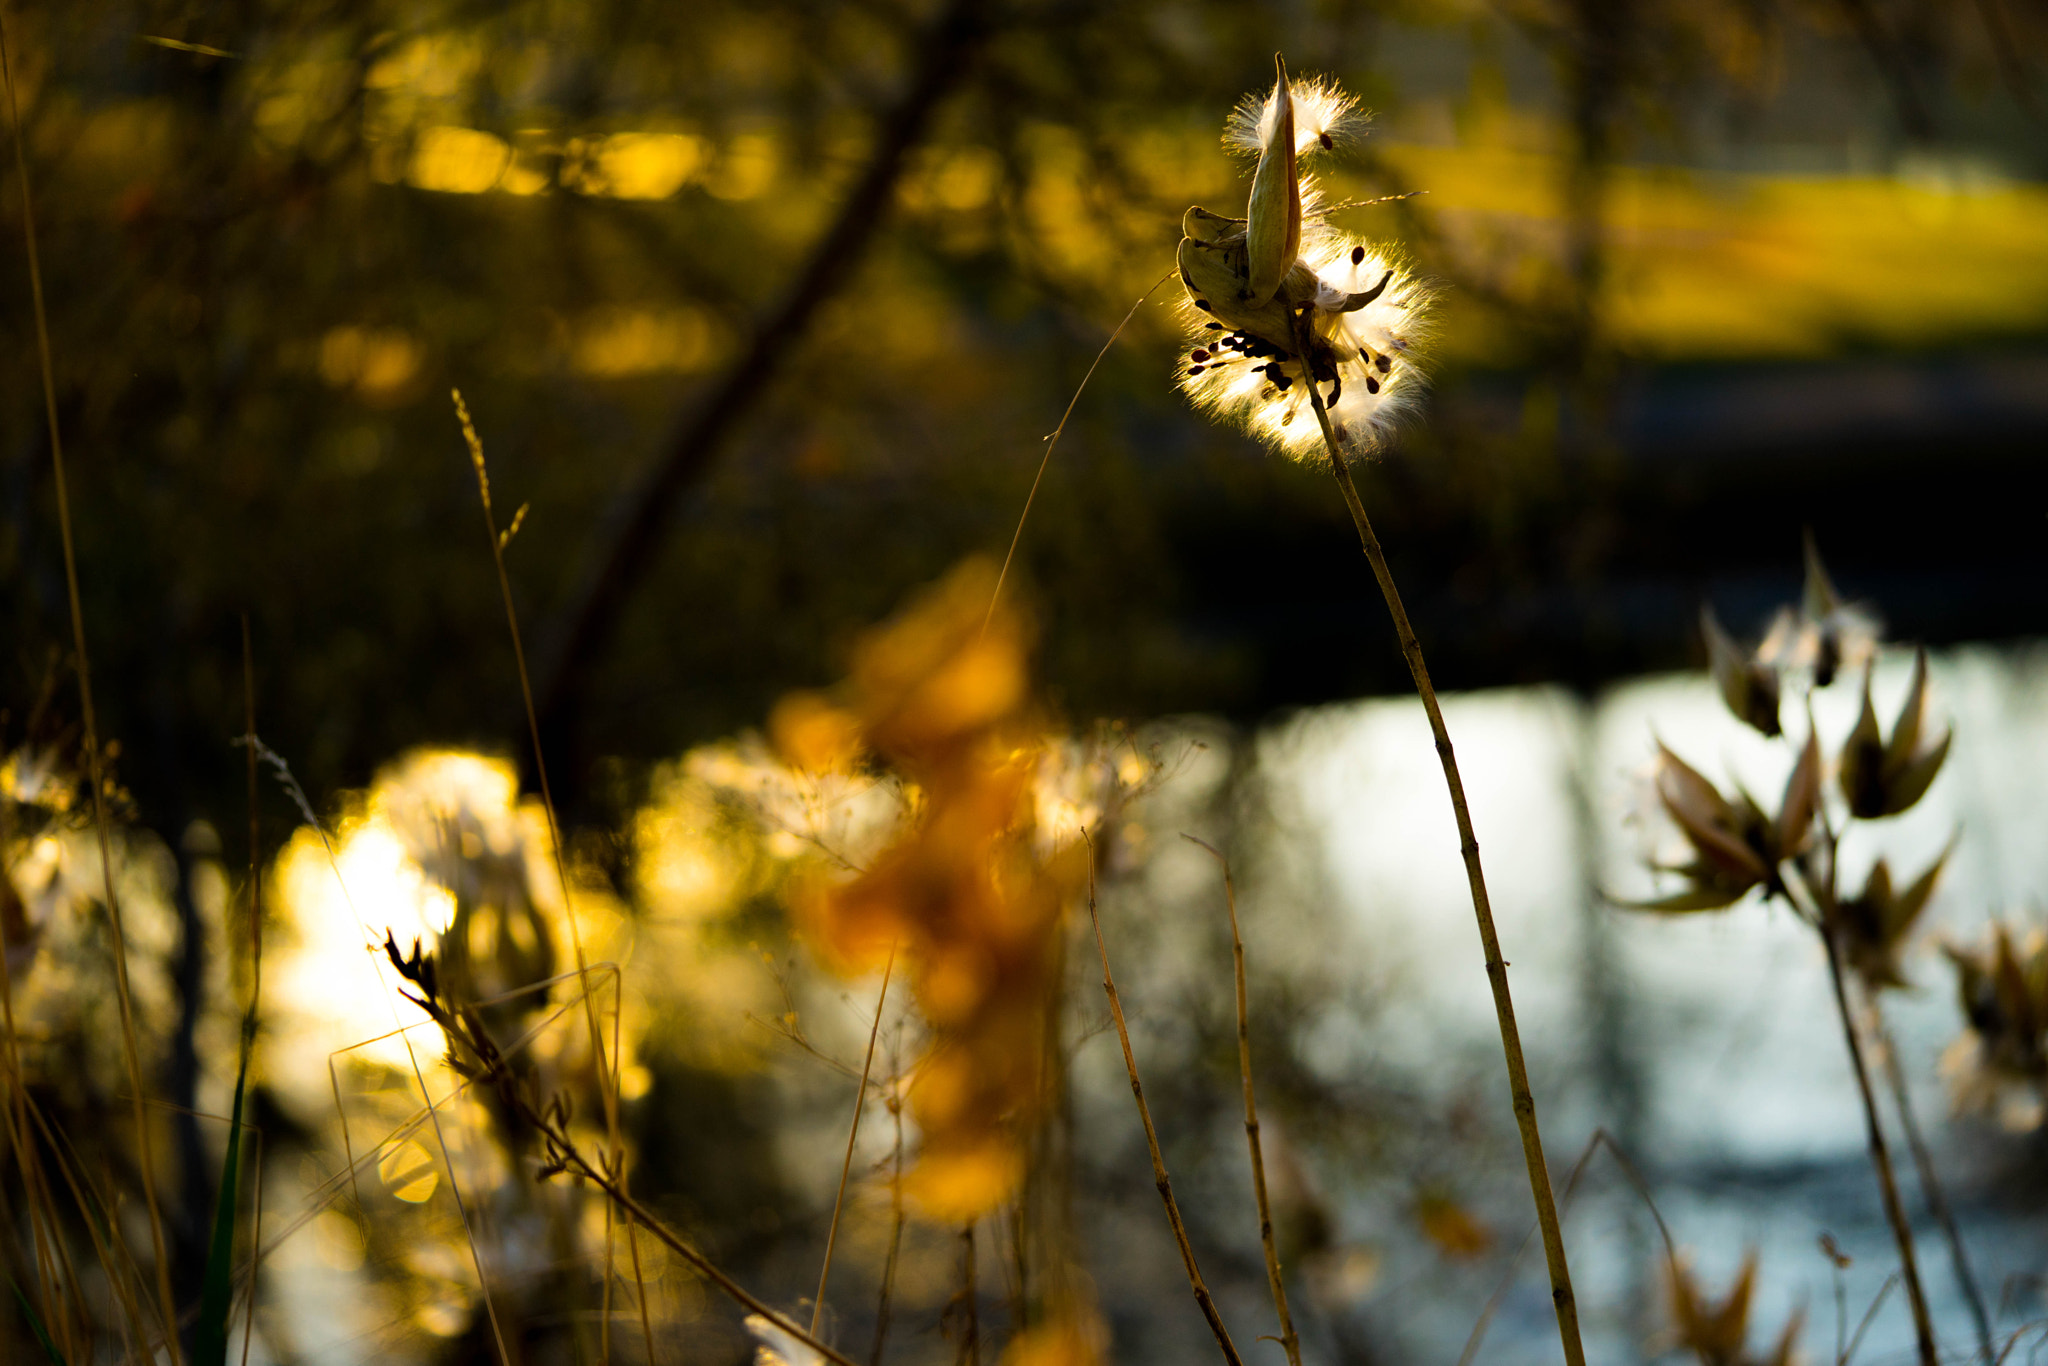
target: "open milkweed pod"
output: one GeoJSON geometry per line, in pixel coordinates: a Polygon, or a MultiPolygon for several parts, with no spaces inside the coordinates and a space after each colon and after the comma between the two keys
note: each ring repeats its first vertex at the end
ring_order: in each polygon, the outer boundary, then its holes
{"type": "Polygon", "coordinates": [[[1942,945],[1958,972],[1958,999],[1969,1030],[1943,1056],[1943,1071],[1949,1075],[1958,1111],[1996,1112],[2005,1127],[2019,1132],[2038,1127],[2044,1116],[2044,1086],[2048,1086],[2048,941],[2036,931],[2017,949],[2007,925],[1993,922],[1988,944],[1980,948],[1942,945]]]}
{"type": "Polygon", "coordinates": [[[1954,735],[1951,728],[1937,742],[1925,740],[1927,661],[1924,648],[1916,653],[1913,680],[1888,740],[1881,734],[1872,696],[1874,664],[1866,666],[1862,713],[1840,754],[1839,785],[1853,815],[1870,820],[1899,814],[1913,807],[1928,790],[1943,765],[1954,735]]]}
{"type": "Polygon", "coordinates": [[[1327,387],[1325,404],[1336,443],[1349,454],[1373,451],[1424,393],[1424,377],[1417,361],[1432,295],[1396,250],[1336,231],[1319,192],[1301,170],[1302,159],[1352,139],[1364,123],[1353,100],[1326,80],[1291,78],[1277,58],[1273,91],[1246,99],[1229,120],[1224,143],[1230,151],[1259,156],[1245,218],[1237,218],[1196,207],[1186,211],[1177,258],[1192,345],[1178,379],[1190,400],[1219,419],[1243,427],[1295,459],[1328,459],[1320,426],[1309,411],[1308,382],[1327,387]],[[1298,316],[1306,325],[1309,354],[1305,365],[1295,327],[1298,316]]]}
{"type": "Polygon", "coordinates": [[[1764,856],[1773,864],[1795,856],[1806,847],[1819,806],[1821,783],[1821,758],[1816,734],[1810,734],[1788,779],[1778,815],[1770,828],[1771,839],[1764,850],[1764,856]]]}
{"type": "Polygon", "coordinates": [[[1683,876],[1689,885],[1669,897],[1625,904],[1635,909],[1674,913],[1725,909],[1774,876],[1774,871],[1759,851],[1759,829],[1765,820],[1747,799],[1731,804],[1715,786],[1660,742],[1652,782],[1660,808],[1676,827],[1692,854],[1688,862],[1660,868],[1683,876]]]}
{"type": "Polygon", "coordinates": [[[1895,888],[1886,859],[1878,858],[1858,896],[1841,901],[1836,909],[1835,928],[1849,963],[1870,990],[1907,986],[1897,959],[1904,942],[1927,905],[1954,846],[1954,839],[1933,864],[1904,889],[1895,888]]]}
{"type": "Polygon", "coordinates": [[[1843,671],[1863,667],[1874,655],[1881,636],[1881,622],[1866,604],[1846,602],[1835,587],[1820,558],[1811,533],[1805,537],[1805,579],[1799,606],[1780,608],[1755,655],[1760,662],[1779,668],[1809,671],[1814,688],[1827,688],[1843,671]]]}
{"type": "Polygon", "coordinates": [[[1701,607],[1701,626],[1708,650],[1711,674],[1724,701],[1735,716],[1769,738],[1783,733],[1779,717],[1782,690],[1778,672],[1758,654],[1744,651],[1722,627],[1710,606],[1701,607]]]}
{"type": "Polygon", "coordinates": [[[1793,1313],[1769,1355],[1759,1358],[1747,1351],[1747,1335],[1758,1257],[1753,1249],[1745,1254],[1743,1264],[1726,1297],[1716,1304],[1699,1289],[1682,1261],[1667,1266],[1674,1334],[1677,1344],[1692,1352],[1704,1366],[1793,1366],[1797,1340],[1803,1325],[1803,1310],[1793,1313]]]}
{"type": "Polygon", "coordinates": [[[1283,58],[1276,55],[1276,83],[1259,128],[1261,149],[1250,195],[1247,234],[1248,281],[1244,301],[1255,306],[1269,301],[1295,263],[1301,245],[1302,207],[1298,173],[1294,103],[1283,58]]]}

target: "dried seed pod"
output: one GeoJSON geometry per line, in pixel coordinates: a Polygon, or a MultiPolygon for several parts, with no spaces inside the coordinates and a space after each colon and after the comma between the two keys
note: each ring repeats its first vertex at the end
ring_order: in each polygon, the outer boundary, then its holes
{"type": "Polygon", "coordinates": [[[1325,79],[1296,80],[1277,59],[1274,88],[1247,99],[1231,118],[1225,140],[1229,150],[1259,157],[1245,218],[1192,208],[1184,214],[1177,257],[1191,342],[1211,353],[1207,359],[1177,367],[1179,383],[1191,400],[1220,419],[1242,425],[1293,458],[1319,461],[1327,458],[1320,425],[1309,413],[1311,384],[1320,393],[1338,445],[1361,454],[1375,448],[1422,396],[1424,380],[1418,361],[1432,293],[1394,252],[1333,230],[1321,197],[1301,167],[1306,159],[1354,138],[1364,124],[1354,101],[1325,79]],[[1309,355],[1304,362],[1295,330],[1297,317],[1307,324],[1309,355]]]}
{"type": "Polygon", "coordinates": [[[1839,758],[1839,785],[1853,815],[1870,820],[1900,814],[1920,801],[1941,769],[1953,737],[1953,730],[1945,731],[1938,741],[1925,742],[1927,660],[1924,648],[1917,652],[1912,682],[1888,740],[1881,735],[1872,694],[1873,666],[1866,666],[1862,713],[1839,758]]]}
{"type": "Polygon", "coordinates": [[[1775,737],[1782,733],[1779,715],[1782,691],[1778,672],[1759,655],[1743,650],[1721,626],[1710,607],[1701,607],[1701,626],[1708,650],[1711,673],[1725,703],[1736,717],[1766,736],[1775,737]]]}
{"type": "Polygon", "coordinates": [[[1954,841],[1917,879],[1903,888],[1895,888],[1886,859],[1877,859],[1860,893],[1837,904],[1832,925],[1849,964],[1870,990],[1907,986],[1898,961],[1901,948],[1924,910],[1954,845],[1954,841]]]}
{"type": "Polygon", "coordinates": [[[1997,1113],[2007,1128],[2022,1130],[2038,1127],[2048,1110],[2043,1103],[2044,1087],[2048,1087],[2048,940],[2035,931],[2017,948],[2008,926],[1994,922],[1986,945],[1976,949],[1944,944],[1944,951],[1958,969],[1958,1000],[1969,1031],[1948,1050],[1943,1061],[1959,1109],[1997,1113]]]}
{"type": "Polygon", "coordinates": [[[1295,263],[1301,246],[1302,210],[1295,142],[1294,104],[1284,61],[1276,55],[1276,85],[1260,130],[1262,147],[1251,190],[1247,230],[1248,276],[1244,301],[1254,307],[1271,299],[1295,263]]]}
{"type": "Polygon", "coordinates": [[[1748,1325],[1758,1257],[1753,1249],[1747,1253],[1733,1286],[1717,1305],[1701,1291],[1682,1262],[1673,1263],[1668,1270],[1674,1337],[1705,1366],[1790,1366],[1803,1322],[1803,1311],[1794,1312],[1768,1356],[1752,1357],[1747,1348],[1748,1325]]]}

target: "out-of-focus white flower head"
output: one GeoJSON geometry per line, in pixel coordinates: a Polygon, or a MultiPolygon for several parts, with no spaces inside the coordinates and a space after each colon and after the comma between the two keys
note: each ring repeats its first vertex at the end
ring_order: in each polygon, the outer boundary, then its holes
{"type": "Polygon", "coordinates": [[[1355,101],[1326,79],[1290,80],[1282,63],[1272,92],[1247,98],[1229,120],[1224,143],[1232,151],[1259,157],[1246,217],[1240,220],[1193,207],[1185,214],[1178,263],[1187,294],[1184,312],[1194,344],[1180,370],[1179,383],[1192,401],[1219,419],[1242,426],[1294,458],[1320,459],[1324,441],[1308,398],[1308,381],[1321,389],[1335,437],[1350,452],[1375,449],[1424,392],[1424,377],[1416,362],[1432,294],[1399,253],[1332,228],[1323,197],[1300,173],[1300,159],[1357,138],[1366,122],[1355,101]],[[1309,356],[1304,366],[1295,332],[1297,317],[1306,324],[1309,356]]]}

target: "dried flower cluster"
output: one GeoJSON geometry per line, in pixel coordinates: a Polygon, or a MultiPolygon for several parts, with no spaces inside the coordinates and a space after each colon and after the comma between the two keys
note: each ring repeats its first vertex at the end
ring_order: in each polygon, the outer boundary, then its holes
{"type": "Polygon", "coordinates": [[[1945,947],[1958,972],[1960,1004],[1969,1028],[1944,1058],[1960,1107],[1996,1115],[2007,1128],[2017,1131],[2037,1129],[2048,1116],[2048,937],[2035,930],[2015,945],[2013,933],[2003,924],[1994,924],[1981,948],[1945,947]]]}
{"type": "Polygon", "coordinates": [[[1228,151],[1257,158],[1246,216],[1240,219],[1193,207],[1184,215],[1178,262],[1193,345],[1181,369],[1180,385],[1195,404],[1250,431],[1296,459],[1319,459],[1324,439],[1308,408],[1307,383],[1327,387],[1323,398],[1337,439],[1355,453],[1372,450],[1420,396],[1424,381],[1415,359],[1431,294],[1394,250],[1343,234],[1331,225],[1324,198],[1302,174],[1302,163],[1359,136],[1365,121],[1354,100],[1326,80],[1291,82],[1282,62],[1271,93],[1247,98],[1230,118],[1224,140],[1228,151]],[[1297,335],[1297,319],[1309,337],[1306,369],[1297,335]]]}
{"type": "Polygon", "coordinates": [[[893,954],[908,964],[912,991],[931,1038],[908,1086],[909,1108],[922,1133],[922,1149],[904,1187],[932,1217],[955,1221],[976,1217],[1012,1195],[1023,1175],[1026,1131],[1041,1106],[1049,1014],[1059,978],[1062,917],[1087,868],[1081,844],[1047,850],[1040,842],[1034,796],[1041,755],[1029,722],[1025,627],[1010,610],[989,611],[995,586],[992,567],[973,561],[859,644],[849,678],[835,696],[798,695],[779,707],[771,727],[782,752],[814,769],[846,768],[868,755],[899,772],[913,788],[915,816],[871,863],[850,880],[814,880],[794,897],[806,935],[834,968],[846,973],[879,971],[893,954]]]}
{"type": "MultiPolygon", "coordinates": [[[[1852,970],[1872,990],[1904,985],[1897,957],[1927,904],[1948,854],[1900,889],[1884,859],[1874,865],[1861,892],[1849,897],[1836,886],[1837,832],[1827,819],[1828,784],[1817,732],[1809,728],[1775,812],[1768,812],[1745,791],[1728,797],[1661,743],[1651,773],[1654,806],[1679,834],[1683,855],[1674,862],[1653,856],[1653,867],[1682,877],[1681,889],[1639,907],[1668,912],[1715,910],[1731,906],[1754,890],[1794,902],[1790,872],[1813,904],[1801,909],[1821,916],[1852,970]]],[[[1763,643],[1750,651],[1731,638],[1710,611],[1702,612],[1702,626],[1715,685],[1730,713],[1766,737],[1784,737],[1780,716],[1788,675],[1801,670],[1809,688],[1827,687],[1847,665],[1863,665],[1862,718],[1834,756],[1834,785],[1844,819],[1870,820],[1904,813],[1920,801],[1938,774],[1949,750],[1950,733],[1930,741],[1927,724],[1927,663],[1924,650],[1916,654],[1911,684],[1888,739],[1879,728],[1872,688],[1877,640],[1868,611],[1842,602],[1809,541],[1805,590],[1800,607],[1781,609],[1763,643]]]]}
{"type": "Polygon", "coordinates": [[[1725,1296],[1717,1304],[1702,1292],[1681,1260],[1671,1263],[1669,1277],[1672,1319],[1677,1345],[1692,1352],[1703,1366],[1791,1366],[1796,1359],[1795,1348],[1803,1322],[1803,1312],[1794,1312],[1767,1356],[1754,1356],[1748,1349],[1749,1320],[1757,1267],[1757,1257],[1753,1251],[1746,1256],[1735,1281],[1725,1296]]]}

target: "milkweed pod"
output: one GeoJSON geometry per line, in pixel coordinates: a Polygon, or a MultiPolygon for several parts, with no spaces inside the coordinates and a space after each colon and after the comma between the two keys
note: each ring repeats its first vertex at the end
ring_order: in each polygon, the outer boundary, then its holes
{"type": "Polygon", "coordinates": [[[1810,734],[1791,773],[1773,830],[1775,848],[1771,852],[1780,860],[1796,855],[1806,844],[1819,803],[1821,783],[1821,757],[1816,736],[1810,734]]]}
{"type": "Polygon", "coordinates": [[[1710,607],[1702,607],[1701,624],[1708,650],[1711,673],[1721,695],[1733,715],[1766,736],[1774,737],[1782,733],[1780,721],[1781,686],[1777,671],[1744,651],[1722,628],[1710,607]]]}
{"type": "Polygon", "coordinates": [[[1940,772],[1954,736],[1951,729],[1933,744],[1924,744],[1927,666],[1924,648],[1917,653],[1912,684],[1888,740],[1880,732],[1872,694],[1872,667],[1866,666],[1863,704],[1858,723],[1844,745],[1839,762],[1841,790],[1854,815],[1867,820],[1900,814],[1919,802],[1940,772]]]}
{"type": "Polygon", "coordinates": [[[1299,256],[1302,214],[1295,143],[1294,110],[1284,60],[1276,55],[1276,87],[1262,130],[1262,147],[1251,190],[1247,232],[1248,264],[1247,300],[1255,305],[1271,299],[1299,256]]]}

